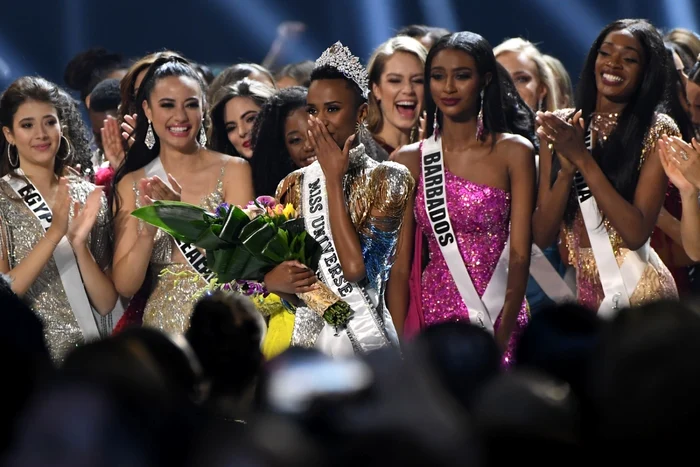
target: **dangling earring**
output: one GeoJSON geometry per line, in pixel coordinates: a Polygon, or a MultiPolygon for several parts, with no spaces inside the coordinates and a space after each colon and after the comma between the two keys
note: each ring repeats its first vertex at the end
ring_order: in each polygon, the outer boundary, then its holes
{"type": "Polygon", "coordinates": [[[206,147],[207,141],[207,137],[206,132],[204,126],[204,119],[202,119],[202,121],[199,132],[198,137],[198,142],[201,147],[206,147]]]}
{"type": "Polygon", "coordinates": [[[67,150],[65,156],[61,158],[58,158],[63,161],[64,161],[69,159],[72,153],[72,147],[68,139],[63,135],[61,135],[61,138],[66,141],[65,142],[67,147],[67,150]]]}
{"type": "Polygon", "coordinates": [[[439,126],[438,115],[439,109],[436,108],[434,116],[433,129],[435,141],[439,136],[439,132],[440,128],[439,126]]]}
{"type": "Polygon", "coordinates": [[[410,134],[409,141],[411,144],[415,142],[416,142],[417,136],[417,131],[418,131],[416,126],[415,126],[411,128],[411,132],[410,134]]]}
{"type": "Polygon", "coordinates": [[[477,140],[482,140],[485,131],[484,127],[483,118],[483,110],[484,90],[482,89],[480,93],[480,106],[479,111],[477,117],[477,129],[476,134],[477,140]]]}
{"type": "Polygon", "coordinates": [[[156,141],[151,122],[152,121],[148,120],[148,128],[145,137],[144,142],[146,146],[149,150],[152,150],[155,145],[156,141]]]}
{"type": "Polygon", "coordinates": [[[356,123],[356,131],[357,137],[359,140],[359,142],[367,141],[371,136],[370,134],[365,120],[356,123]]]}
{"type": "Polygon", "coordinates": [[[16,159],[14,163],[12,160],[11,148],[15,145],[8,143],[7,147],[7,151],[8,161],[10,165],[11,168],[15,168],[19,166],[19,158],[18,151],[15,152],[16,156],[16,159]]]}
{"type": "Polygon", "coordinates": [[[538,102],[537,109],[539,111],[545,110],[544,109],[544,99],[545,98],[541,97],[538,102]]]}

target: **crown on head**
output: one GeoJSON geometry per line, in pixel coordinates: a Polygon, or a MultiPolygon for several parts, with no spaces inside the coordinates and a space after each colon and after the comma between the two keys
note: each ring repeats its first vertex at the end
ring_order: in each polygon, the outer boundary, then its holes
{"type": "Polygon", "coordinates": [[[360,89],[364,98],[367,98],[369,93],[368,86],[368,76],[366,68],[362,65],[358,57],[354,56],[348,48],[338,41],[323,52],[323,54],[315,61],[315,68],[327,66],[334,68],[341,72],[345,77],[353,81],[360,89]]]}

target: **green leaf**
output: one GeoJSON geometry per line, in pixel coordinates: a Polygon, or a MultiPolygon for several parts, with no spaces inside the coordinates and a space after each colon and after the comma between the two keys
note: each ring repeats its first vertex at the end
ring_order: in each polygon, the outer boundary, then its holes
{"type": "Polygon", "coordinates": [[[288,259],[291,253],[287,241],[287,232],[280,230],[278,230],[275,236],[268,242],[266,247],[262,250],[261,254],[270,261],[278,264],[288,259]]]}
{"type": "Polygon", "coordinates": [[[240,234],[243,228],[251,222],[247,215],[239,207],[234,207],[230,210],[222,231],[220,237],[224,240],[231,243],[237,243],[240,234]]]}
{"type": "Polygon", "coordinates": [[[214,250],[223,249],[228,247],[232,247],[234,246],[220,239],[212,230],[211,228],[205,230],[195,242],[193,242],[195,246],[207,250],[214,250]]]}
{"type": "Polygon", "coordinates": [[[243,244],[251,253],[258,254],[263,251],[269,242],[276,236],[277,232],[275,228],[264,222],[260,228],[243,240],[243,244]]]}
{"type": "Polygon", "coordinates": [[[209,227],[212,221],[215,217],[200,207],[185,203],[168,201],[157,201],[151,205],[142,207],[132,212],[133,216],[142,220],[163,230],[179,240],[189,243],[194,243],[209,227]]]}
{"type": "Polygon", "coordinates": [[[249,221],[250,222],[243,227],[238,236],[241,241],[243,242],[260,229],[268,225],[262,217],[259,216],[249,221]]]}
{"type": "Polygon", "coordinates": [[[305,232],[305,226],[303,218],[297,218],[286,221],[280,225],[280,228],[288,231],[291,235],[296,236],[301,234],[305,232]]]}

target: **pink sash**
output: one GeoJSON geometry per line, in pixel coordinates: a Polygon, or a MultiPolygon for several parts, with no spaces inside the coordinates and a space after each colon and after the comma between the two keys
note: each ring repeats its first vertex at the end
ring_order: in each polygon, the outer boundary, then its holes
{"type": "Polygon", "coordinates": [[[409,309],[404,324],[404,339],[411,339],[421,332],[425,325],[422,309],[421,296],[422,262],[422,256],[423,236],[420,228],[416,227],[415,231],[414,250],[414,254],[409,281],[409,309]]]}

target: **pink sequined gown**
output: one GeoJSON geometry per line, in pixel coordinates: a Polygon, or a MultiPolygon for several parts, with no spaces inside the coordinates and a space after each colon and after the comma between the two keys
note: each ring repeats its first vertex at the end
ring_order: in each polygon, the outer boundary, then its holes
{"type": "MultiPolygon", "coordinates": [[[[456,235],[460,252],[475,287],[481,297],[491,278],[509,234],[510,210],[510,194],[500,189],[467,181],[446,170],[446,194],[451,223],[456,235]]],[[[426,213],[424,197],[422,174],[418,184],[414,211],[417,223],[428,239],[430,259],[422,275],[422,311],[426,326],[453,321],[469,321],[469,313],[461,297],[442,254],[426,213]]],[[[513,362],[514,350],[519,338],[529,319],[528,303],[524,300],[507,350],[503,357],[503,365],[510,366],[513,362]]],[[[495,325],[496,329],[500,324],[500,316],[495,325]]]]}

